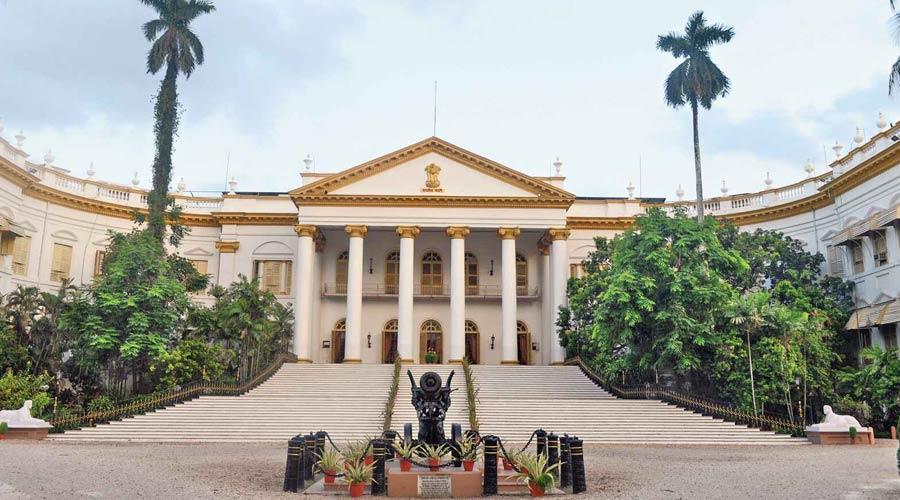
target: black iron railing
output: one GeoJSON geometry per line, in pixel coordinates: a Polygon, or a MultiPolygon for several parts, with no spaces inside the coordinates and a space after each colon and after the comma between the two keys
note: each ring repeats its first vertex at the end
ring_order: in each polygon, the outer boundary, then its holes
{"type": "Polygon", "coordinates": [[[607,383],[603,378],[589,367],[578,357],[566,359],[565,364],[578,366],[584,374],[596,384],[616,396],[625,399],[640,399],[659,400],[705,415],[714,417],[760,429],[799,436],[805,436],[804,425],[779,416],[763,413],[756,414],[736,408],[733,404],[719,401],[672,388],[653,384],[648,384],[628,386],[619,386],[607,383]]]}
{"type": "Polygon", "coordinates": [[[106,409],[74,413],[58,414],[49,419],[54,432],[93,426],[98,424],[142,414],[159,409],[203,395],[215,395],[238,396],[254,388],[264,382],[286,362],[295,361],[297,356],[290,354],[282,354],[255,373],[251,373],[243,380],[231,383],[218,383],[197,381],[173,388],[144,395],[137,396],[106,409]]]}

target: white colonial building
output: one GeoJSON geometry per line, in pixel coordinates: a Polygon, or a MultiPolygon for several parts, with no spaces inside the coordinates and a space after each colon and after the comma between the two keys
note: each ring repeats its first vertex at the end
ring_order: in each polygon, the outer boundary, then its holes
{"type": "MultiPolygon", "coordinates": [[[[692,205],[688,200],[665,203],[663,199],[624,197],[580,197],[565,190],[559,162],[554,177],[533,177],[433,137],[338,173],[302,172],[303,185],[289,192],[244,194],[235,190],[213,197],[191,196],[180,182],[175,197],[192,232],[177,250],[220,285],[227,285],[242,275],[259,277],[263,286],[295,309],[294,352],[301,362],[388,362],[397,354],[404,360],[420,362],[430,350],[443,362],[457,362],[465,357],[483,364],[552,364],[564,360],[553,326],[558,308],[565,304],[566,279],[578,272],[597,235],[611,237],[627,228],[648,206],[692,205]]],[[[900,316],[900,144],[900,126],[889,127],[879,116],[879,133],[868,139],[859,134],[846,156],[835,146],[836,158],[827,172],[816,174],[808,164],[806,180],[783,187],[770,187],[751,194],[724,195],[705,201],[710,214],[731,219],[743,229],[772,228],[803,241],[809,250],[828,256],[825,271],[855,280],[858,308],[847,327],[865,345],[896,346],[900,316]]],[[[95,180],[92,166],[84,179],[54,165],[49,151],[42,163],[29,162],[21,132],[8,142],[0,128],[0,292],[7,293],[18,285],[52,289],[67,277],[84,284],[101,272],[109,231],[129,231],[133,211],[146,209],[146,190],[95,180]]]]}

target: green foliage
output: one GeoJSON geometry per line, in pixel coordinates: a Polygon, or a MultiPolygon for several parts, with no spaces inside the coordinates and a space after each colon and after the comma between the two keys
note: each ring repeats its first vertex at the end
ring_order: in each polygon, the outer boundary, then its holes
{"type": "Polygon", "coordinates": [[[478,431],[480,427],[480,423],[477,417],[477,406],[479,389],[476,384],[473,372],[470,364],[468,358],[464,358],[462,362],[463,371],[466,387],[467,410],[469,427],[470,430],[478,431]]]}
{"type": "Polygon", "coordinates": [[[885,429],[900,416],[900,360],[897,349],[883,350],[877,347],[872,347],[863,350],[861,354],[863,364],[858,370],[847,369],[839,373],[838,377],[842,390],[857,400],[868,402],[871,406],[874,420],[880,422],[885,429]]]}
{"type": "Polygon", "coordinates": [[[30,361],[28,351],[24,344],[19,341],[12,329],[6,322],[0,323],[0,367],[5,367],[18,372],[29,369],[30,361]]]}
{"type": "Polygon", "coordinates": [[[227,351],[221,346],[197,339],[184,339],[173,348],[158,355],[150,364],[150,371],[158,374],[160,378],[160,386],[169,388],[184,385],[194,381],[217,382],[223,381],[227,365],[232,363],[233,351],[227,351]]]}
{"type": "Polygon", "coordinates": [[[424,356],[424,360],[426,364],[436,364],[438,361],[438,354],[434,351],[427,351],[424,356]]]}
{"type": "Polygon", "coordinates": [[[394,359],[391,383],[385,404],[385,408],[383,414],[383,431],[391,430],[392,418],[394,413],[394,409],[399,386],[399,382],[401,367],[400,357],[395,355],[394,359]]]}
{"type": "Polygon", "coordinates": [[[636,220],[634,228],[611,240],[597,239],[597,250],[585,263],[586,276],[569,281],[569,306],[561,311],[558,322],[561,340],[569,355],[578,355],[610,382],[641,383],[671,376],[683,386],[707,396],[729,401],[746,410],[779,408],[790,418],[799,403],[808,412],[835,399],[835,370],[841,366],[845,342],[839,334],[852,307],[850,283],[819,275],[823,257],[805,252],[801,243],[776,232],[739,233],[734,226],[706,218],[702,224],[678,211],[671,217],[653,208],[636,220]]]}
{"type": "Polygon", "coordinates": [[[111,410],[115,406],[115,402],[112,398],[105,396],[100,396],[90,401],[88,405],[88,411],[92,413],[107,411],[111,410]]]}
{"type": "Polygon", "coordinates": [[[528,484],[535,485],[542,489],[553,488],[556,483],[556,479],[555,472],[560,468],[561,464],[548,465],[549,459],[547,455],[543,454],[531,454],[523,453],[516,456],[515,460],[516,466],[522,471],[513,475],[514,479],[520,480],[528,484]]]}
{"type": "Polygon", "coordinates": [[[0,423],[0,435],[5,435],[8,431],[8,423],[4,421],[3,421],[1,422],[0,423]]]}
{"type": "Polygon", "coordinates": [[[17,409],[22,407],[26,400],[32,400],[32,407],[31,412],[33,417],[42,417],[51,400],[47,391],[50,378],[47,374],[38,375],[22,374],[17,375],[13,373],[12,369],[8,369],[0,379],[0,408],[7,409],[17,409]]]}

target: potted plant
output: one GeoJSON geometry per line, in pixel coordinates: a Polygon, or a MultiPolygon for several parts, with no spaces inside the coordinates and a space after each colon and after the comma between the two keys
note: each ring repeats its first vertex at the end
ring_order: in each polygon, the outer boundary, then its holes
{"type": "Polygon", "coordinates": [[[462,463],[465,471],[473,471],[475,462],[478,459],[479,451],[477,443],[474,439],[465,438],[457,442],[459,447],[462,463]]]}
{"type": "Polygon", "coordinates": [[[513,470],[513,464],[517,463],[517,458],[518,452],[512,452],[501,455],[501,459],[504,470],[507,471],[513,470]]]}
{"type": "Polygon", "coordinates": [[[350,497],[359,497],[363,495],[366,485],[372,481],[374,467],[371,465],[366,465],[358,462],[351,464],[345,464],[345,481],[349,484],[348,491],[350,497]]]}
{"type": "Polygon", "coordinates": [[[399,457],[400,468],[402,472],[408,472],[411,470],[412,464],[410,460],[419,450],[419,446],[415,445],[411,442],[407,443],[406,441],[398,439],[395,442],[393,446],[396,453],[399,457]]]}
{"type": "Polygon", "coordinates": [[[0,423],[0,440],[3,440],[5,437],[5,435],[8,431],[8,423],[4,421],[0,423]]]}
{"type": "Polygon", "coordinates": [[[333,484],[335,481],[335,477],[338,472],[343,469],[344,463],[344,457],[336,450],[332,449],[323,452],[322,454],[318,456],[319,459],[316,463],[316,468],[324,474],[324,480],[325,484],[333,484]]]}
{"type": "Polygon", "coordinates": [[[553,488],[556,484],[555,472],[561,465],[558,463],[548,467],[548,457],[542,454],[532,455],[522,454],[516,458],[520,471],[512,477],[521,480],[527,484],[530,490],[531,496],[536,497],[543,496],[548,488],[553,488]]]}
{"type": "Polygon", "coordinates": [[[854,426],[850,426],[848,430],[850,439],[850,444],[856,444],[857,434],[858,436],[858,431],[856,427],[854,426]]]}
{"type": "Polygon", "coordinates": [[[445,445],[438,445],[420,444],[420,452],[428,461],[430,472],[436,472],[440,470],[440,465],[441,459],[447,455],[450,449],[445,445]]]}
{"type": "Polygon", "coordinates": [[[361,443],[361,445],[363,452],[363,460],[365,465],[370,465],[374,464],[374,450],[370,444],[372,440],[370,436],[366,435],[361,443]]]}
{"type": "Polygon", "coordinates": [[[345,467],[349,465],[359,465],[362,461],[365,454],[365,448],[361,442],[357,441],[347,442],[347,444],[342,454],[345,467]]]}
{"type": "Polygon", "coordinates": [[[438,361],[438,357],[437,353],[433,350],[430,350],[426,352],[425,357],[424,359],[426,364],[436,364],[438,361]]]}

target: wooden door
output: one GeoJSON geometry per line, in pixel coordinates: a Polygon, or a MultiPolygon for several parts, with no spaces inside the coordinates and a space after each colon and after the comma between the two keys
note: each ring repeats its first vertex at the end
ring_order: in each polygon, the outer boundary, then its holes
{"type": "Polygon", "coordinates": [[[382,362],[386,364],[390,364],[394,362],[395,358],[398,354],[398,341],[397,332],[389,331],[385,331],[383,335],[382,356],[382,362]]]}
{"type": "Polygon", "coordinates": [[[517,353],[518,363],[521,365],[529,365],[530,355],[530,334],[526,333],[519,333],[517,336],[517,353]]]}

